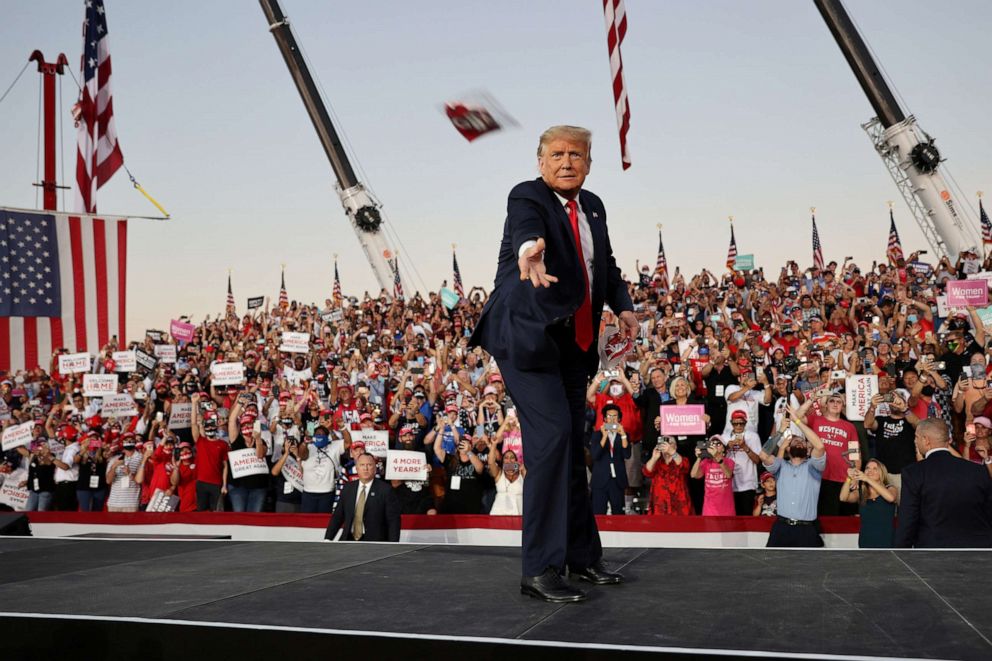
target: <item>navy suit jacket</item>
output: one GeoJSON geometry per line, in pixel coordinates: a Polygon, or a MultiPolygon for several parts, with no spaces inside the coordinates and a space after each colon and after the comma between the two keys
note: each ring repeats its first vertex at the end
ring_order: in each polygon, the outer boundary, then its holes
{"type": "MultiPolygon", "coordinates": [[[[510,360],[516,368],[523,370],[551,367],[559,362],[558,346],[548,332],[549,327],[574,315],[584,299],[585,281],[568,215],[556,194],[541,178],[516,185],[510,193],[493,294],[488,299],[470,342],[474,346],[481,346],[498,360],[510,360]],[[559,279],[548,288],[534,287],[529,280],[521,281],[518,265],[518,251],[525,241],[544,237],[546,247],[544,260],[547,272],[559,279]]],[[[607,216],[602,201],[592,192],[581,190],[578,200],[591,230],[594,248],[591,304],[594,332],[598,330],[604,302],[616,313],[634,310],[627,288],[614,259],[607,229],[607,216]]],[[[590,351],[587,369],[593,374],[598,362],[597,351],[590,351]]]]}
{"type": "Polygon", "coordinates": [[[901,471],[902,491],[898,516],[896,547],[939,548],[992,548],[992,480],[985,466],[955,457],[949,452],[941,451],[933,453],[922,461],[907,466],[901,471]]]}
{"type": "Polygon", "coordinates": [[[625,450],[622,446],[622,439],[618,432],[613,438],[613,454],[611,458],[608,439],[606,446],[600,446],[604,433],[601,429],[592,434],[590,442],[590,452],[593,464],[590,486],[597,489],[605,488],[611,479],[610,464],[613,464],[616,475],[615,481],[622,488],[627,488],[628,483],[625,465],[625,460],[630,458],[632,454],[632,445],[628,438],[628,446],[625,450]]]}
{"type": "MultiPolygon", "coordinates": [[[[401,527],[401,513],[399,501],[390,484],[376,477],[370,484],[365,504],[363,517],[364,533],[361,541],[382,541],[399,542],[401,527]]],[[[349,482],[344,486],[325,533],[325,539],[333,540],[339,529],[344,528],[342,541],[353,540],[352,531],[355,514],[356,502],[360,480],[354,480],[349,482]]]]}

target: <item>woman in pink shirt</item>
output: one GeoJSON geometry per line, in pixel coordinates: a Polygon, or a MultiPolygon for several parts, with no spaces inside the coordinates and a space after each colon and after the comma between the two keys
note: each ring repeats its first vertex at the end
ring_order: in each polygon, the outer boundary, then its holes
{"type": "Polygon", "coordinates": [[[732,487],[732,478],[734,467],[733,460],[725,456],[725,449],[720,436],[712,436],[707,443],[708,456],[703,457],[703,448],[697,447],[695,453],[697,457],[690,474],[692,478],[704,479],[704,496],[702,512],[702,516],[735,516],[735,510],[732,487]]]}

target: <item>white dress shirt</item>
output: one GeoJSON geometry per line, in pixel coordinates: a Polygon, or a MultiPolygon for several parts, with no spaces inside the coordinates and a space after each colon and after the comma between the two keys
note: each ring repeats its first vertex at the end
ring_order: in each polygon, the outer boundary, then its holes
{"type": "MultiPolygon", "coordinates": [[[[594,251],[594,245],[590,227],[588,221],[581,204],[578,200],[578,195],[576,195],[578,223],[580,238],[582,247],[583,257],[586,263],[586,268],[588,279],[590,299],[592,295],[594,251]]],[[[531,239],[524,242],[521,246],[518,252],[518,258],[523,255],[524,251],[528,249],[536,243],[536,240],[531,239]]],[[[559,199],[567,217],[568,213],[567,205],[568,200],[555,192],[555,196],[559,199]]]]}

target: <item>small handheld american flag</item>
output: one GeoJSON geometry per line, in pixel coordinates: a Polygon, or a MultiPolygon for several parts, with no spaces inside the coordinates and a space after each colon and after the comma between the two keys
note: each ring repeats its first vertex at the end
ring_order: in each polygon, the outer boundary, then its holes
{"type": "Polygon", "coordinates": [[[232,315],[236,314],[235,301],[233,294],[231,278],[231,274],[229,272],[228,278],[227,289],[226,312],[228,315],[232,315]]]}
{"type": "Polygon", "coordinates": [[[335,305],[336,306],[340,307],[343,301],[343,297],[337,263],[335,258],[334,267],[334,278],[332,298],[335,305]]]}
{"type": "Polygon", "coordinates": [[[460,298],[465,298],[464,288],[455,250],[453,245],[453,282],[454,290],[460,298]]]}
{"type": "Polygon", "coordinates": [[[992,244],[992,222],[984,208],[981,197],[979,195],[979,201],[980,219],[981,223],[983,244],[986,245],[992,244]]]}
{"type": "Polygon", "coordinates": [[[735,238],[733,225],[731,223],[731,233],[730,244],[728,248],[726,263],[726,267],[731,271],[735,270],[736,258],[738,253],[735,238]]]}
{"type": "Polygon", "coordinates": [[[284,266],[281,275],[281,283],[278,303],[281,308],[286,308],[289,306],[289,302],[285,284],[285,277],[284,266]]]}
{"type": "Polygon", "coordinates": [[[659,227],[659,245],[655,273],[655,279],[657,283],[657,288],[667,292],[670,288],[667,264],[662,238],[661,231],[659,227]]]}
{"type": "Polygon", "coordinates": [[[811,215],[812,221],[812,238],[813,264],[814,268],[822,271],[824,268],[824,262],[822,248],[815,219],[815,214],[811,215]]]}
{"type": "Polygon", "coordinates": [[[402,301],[404,300],[404,294],[403,287],[398,268],[398,256],[393,260],[392,264],[394,276],[394,296],[397,300],[402,301]]]}
{"type": "Polygon", "coordinates": [[[895,263],[904,258],[901,242],[897,229],[894,222],[893,210],[890,207],[890,229],[887,250],[887,254],[890,260],[895,263]]]}

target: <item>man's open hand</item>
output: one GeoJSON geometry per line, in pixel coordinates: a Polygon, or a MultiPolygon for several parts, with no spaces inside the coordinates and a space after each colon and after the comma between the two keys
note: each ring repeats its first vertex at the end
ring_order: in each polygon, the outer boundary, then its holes
{"type": "Polygon", "coordinates": [[[529,279],[535,288],[541,286],[547,288],[553,283],[558,281],[558,278],[547,273],[544,262],[543,256],[545,249],[545,242],[543,238],[538,238],[533,246],[525,250],[518,260],[518,265],[520,272],[520,279],[525,280],[529,279]]]}

